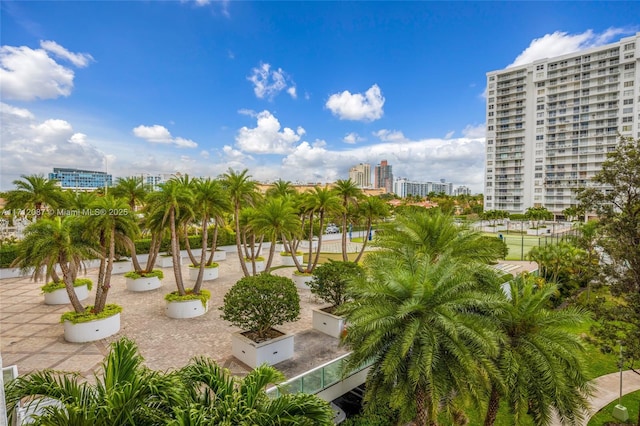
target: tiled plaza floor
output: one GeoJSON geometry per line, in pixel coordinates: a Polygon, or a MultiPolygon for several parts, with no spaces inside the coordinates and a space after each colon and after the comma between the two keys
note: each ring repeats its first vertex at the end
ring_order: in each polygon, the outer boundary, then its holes
{"type": "MultiPolygon", "coordinates": [[[[58,370],[78,371],[87,376],[97,370],[111,342],[122,336],[127,336],[136,341],[148,367],[160,370],[179,368],[196,355],[208,356],[238,375],[244,375],[251,369],[231,356],[231,333],[239,330],[220,318],[224,294],[241,276],[239,261],[235,253],[227,253],[227,259],[219,262],[219,278],[205,283],[203,287],[211,291],[210,310],[203,316],[192,319],[171,319],[165,316],[165,294],[176,289],[172,268],[164,268],[163,288],[137,294],[126,290],[124,276],[114,275],[107,302],[122,305],[120,333],[101,341],[81,344],[67,343],[63,337],[63,326],[59,322],[60,315],[70,309],[70,305],[46,306],[40,290],[41,282],[35,283],[27,277],[0,280],[0,350],[4,367],[16,364],[21,375],[36,369],[50,368],[58,370]]],[[[295,334],[295,358],[275,365],[289,378],[344,354],[346,350],[338,346],[338,340],[311,329],[311,308],[324,305],[305,289],[298,289],[301,300],[300,320],[278,327],[283,331],[295,334]]],[[[290,276],[295,268],[276,269],[275,274],[290,276]]],[[[97,278],[97,269],[90,269],[87,276],[95,282],[97,278]]],[[[188,279],[187,266],[182,267],[186,286],[193,282],[188,279]]],[[[92,305],[95,288],[83,303],[92,305]]]]}

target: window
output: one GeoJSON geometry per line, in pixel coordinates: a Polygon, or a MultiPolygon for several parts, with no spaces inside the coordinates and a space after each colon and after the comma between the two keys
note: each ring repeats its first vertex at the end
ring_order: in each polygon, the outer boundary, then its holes
{"type": "Polygon", "coordinates": [[[626,99],[623,101],[623,105],[632,105],[633,103],[633,99],[626,99]]]}
{"type": "Polygon", "coordinates": [[[489,110],[494,109],[494,105],[492,104],[488,106],[488,108],[489,110]]]}
{"type": "Polygon", "coordinates": [[[544,65],[542,63],[541,65],[537,65],[536,68],[536,70],[542,70],[544,69],[544,65]]]}
{"type": "Polygon", "coordinates": [[[624,67],[625,70],[630,70],[635,68],[635,63],[628,63],[630,64],[625,64],[624,67]]]}
{"type": "Polygon", "coordinates": [[[635,43],[629,43],[624,45],[624,51],[634,50],[635,48],[635,43]]]}
{"type": "Polygon", "coordinates": [[[543,87],[545,86],[545,82],[538,82],[537,85],[538,88],[543,87]]]}
{"type": "Polygon", "coordinates": [[[543,135],[537,135],[536,138],[536,140],[543,140],[544,136],[543,138],[543,135]]]}
{"type": "Polygon", "coordinates": [[[494,126],[488,126],[488,130],[491,131],[495,130],[494,129],[494,126]]]}
{"type": "Polygon", "coordinates": [[[536,125],[542,125],[544,124],[544,120],[537,120],[536,125]]]}
{"type": "Polygon", "coordinates": [[[633,87],[634,85],[634,81],[625,81],[624,83],[624,87],[633,87]]]}
{"type": "Polygon", "coordinates": [[[489,112],[488,115],[489,117],[493,117],[494,116],[494,112],[489,112]]]}
{"type": "Polygon", "coordinates": [[[535,109],[540,110],[544,110],[544,105],[537,105],[537,108],[535,109]]]}

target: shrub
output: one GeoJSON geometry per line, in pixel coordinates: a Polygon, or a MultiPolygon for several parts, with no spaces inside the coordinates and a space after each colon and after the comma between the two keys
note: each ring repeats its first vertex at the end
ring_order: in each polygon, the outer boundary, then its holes
{"type": "MultiPolygon", "coordinates": [[[[262,256],[258,256],[253,260],[258,261],[263,261],[266,259],[262,256]]],[[[245,262],[251,262],[251,259],[249,258],[244,258],[245,262]]]]}
{"type": "Polygon", "coordinates": [[[334,307],[338,307],[347,301],[347,285],[352,279],[363,276],[364,272],[363,268],[354,262],[346,262],[329,260],[328,262],[317,267],[312,273],[313,279],[309,282],[309,286],[312,293],[316,295],[326,302],[331,303],[334,307]]]}
{"type": "MultiPolygon", "coordinates": [[[[211,265],[207,265],[205,264],[204,268],[216,268],[220,265],[218,263],[214,262],[212,262],[211,265]]],[[[199,268],[199,265],[195,265],[191,264],[188,266],[191,268],[199,268]]]]}
{"type": "Polygon", "coordinates": [[[98,314],[93,313],[93,306],[87,306],[84,312],[79,313],[72,311],[64,313],[61,317],[61,323],[66,320],[71,322],[75,324],[80,323],[89,322],[95,320],[106,318],[122,312],[122,307],[118,305],[114,304],[106,304],[103,311],[98,314]]]}
{"type": "MultiPolygon", "coordinates": [[[[65,284],[63,281],[55,282],[52,281],[41,287],[42,293],[50,293],[56,290],[63,289],[65,288],[65,284]]],[[[91,291],[93,282],[87,278],[79,278],[74,281],[73,287],[77,287],[86,285],[88,290],[91,291]]]]}
{"type": "Polygon", "coordinates": [[[206,307],[207,302],[211,297],[210,291],[203,289],[201,289],[199,294],[193,293],[191,289],[186,289],[186,295],[181,295],[176,291],[170,293],[165,296],[165,300],[169,302],[173,302],[195,300],[201,300],[203,307],[206,307]]]}
{"type": "Polygon", "coordinates": [[[223,313],[221,317],[236,326],[253,332],[260,338],[265,338],[272,327],[288,322],[297,320],[300,312],[300,299],[295,285],[290,278],[266,274],[261,274],[256,276],[250,276],[240,279],[225,295],[223,305],[220,309],[223,313]]]}
{"type": "Polygon", "coordinates": [[[19,244],[7,243],[9,244],[4,244],[0,245],[0,268],[9,268],[14,261],[18,257],[19,249],[19,244]]]}
{"type": "Polygon", "coordinates": [[[135,279],[153,277],[158,277],[159,279],[163,279],[164,277],[163,271],[158,269],[154,269],[153,271],[149,272],[141,272],[139,273],[135,271],[131,271],[124,274],[125,279],[126,278],[135,279]]]}

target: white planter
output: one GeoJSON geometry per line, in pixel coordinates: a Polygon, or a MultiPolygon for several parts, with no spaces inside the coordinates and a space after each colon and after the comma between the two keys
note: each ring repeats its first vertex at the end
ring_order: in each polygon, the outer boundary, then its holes
{"type": "Polygon", "coordinates": [[[120,313],[109,317],[87,322],[79,323],[75,324],[69,321],[64,321],[64,337],[67,342],[78,343],[90,342],[100,340],[115,334],[120,330],[120,313]]]}
{"type": "MultiPolygon", "coordinates": [[[[67,293],[66,288],[62,288],[49,293],[44,293],[44,298],[45,304],[50,305],[71,304],[69,297],[67,293]]],[[[86,300],[89,296],[89,291],[86,285],[78,286],[73,288],[79,300],[86,300]]]]}
{"type": "MultiPolygon", "coordinates": [[[[265,268],[265,262],[262,260],[256,260],[255,263],[256,269],[256,273],[264,272],[265,268]]],[[[253,266],[251,261],[245,259],[245,263],[247,268],[250,274],[253,270],[253,266]]]]}
{"type": "MultiPolygon", "coordinates": [[[[218,278],[219,274],[219,267],[205,267],[203,273],[203,281],[208,281],[213,280],[218,278]]],[[[199,267],[195,267],[189,266],[189,279],[196,281],[199,271],[199,267]]]]}
{"type": "Polygon", "coordinates": [[[126,286],[127,290],[137,292],[142,292],[156,289],[162,286],[161,280],[156,276],[150,277],[143,277],[135,279],[131,278],[126,278],[126,286]]]}
{"type": "Polygon", "coordinates": [[[292,273],[292,279],[296,285],[296,287],[303,289],[309,289],[309,287],[308,283],[313,279],[313,275],[298,275],[294,273],[293,275],[292,273]]]}
{"type": "Polygon", "coordinates": [[[165,314],[171,318],[177,319],[194,318],[205,314],[208,310],[209,305],[208,300],[204,307],[200,299],[194,299],[196,300],[178,301],[167,301],[166,304],[165,314]]]}
{"type": "MultiPolygon", "coordinates": [[[[286,266],[295,266],[295,262],[290,254],[284,255],[280,254],[281,261],[281,265],[286,266]]],[[[303,263],[303,255],[299,255],[295,257],[297,258],[299,264],[303,263]]]]}
{"type": "Polygon", "coordinates": [[[217,250],[214,252],[213,261],[217,261],[226,260],[226,251],[222,250],[217,250]]]}
{"type": "MultiPolygon", "coordinates": [[[[159,267],[166,268],[173,267],[173,257],[171,256],[159,256],[156,261],[157,266],[161,266],[159,267]]],[[[180,264],[182,264],[181,259],[180,257],[179,260],[180,264]]]]}
{"type": "Polygon", "coordinates": [[[312,324],[313,328],[326,334],[336,338],[340,338],[345,326],[345,318],[331,314],[324,311],[320,308],[312,308],[312,324]]]}
{"type": "Polygon", "coordinates": [[[123,274],[127,272],[129,272],[133,270],[133,265],[131,260],[126,260],[124,261],[118,261],[113,263],[112,271],[112,275],[123,274]]]}
{"type": "Polygon", "coordinates": [[[290,335],[286,334],[282,336],[262,342],[257,343],[243,335],[240,331],[232,334],[232,355],[247,365],[254,368],[264,363],[273,365],[292,358],[294,354],[294,335],[290,335]]]}

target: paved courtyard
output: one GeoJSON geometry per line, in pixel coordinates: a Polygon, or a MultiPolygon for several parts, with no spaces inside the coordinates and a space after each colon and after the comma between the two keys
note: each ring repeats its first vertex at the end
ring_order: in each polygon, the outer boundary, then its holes
{"type": "MultiPolygon", "coordinates": [[[[219,262],[219,278],[205,283],[203,287],[211,291],[210,310],[203,316],[192,319],[171,319],[165,316],[165,294],[176,289],[172,268],[164,268],[163,288],[136,294],[125,289],[125,278],[121,275],[113,276],[108,302],[123,306],[120,333],[101,341],[81,344],[67,343],[63,337],[63,328],[59,321],[61,314],[70,309],[70,305],[46,306],[40,290],[41,282],[35,283],[27,277],[0,280],[0,350],[4,367],[16,364],[21,375],[36,369],[50,368],[58,370],[78,371],[87,376],[97,370],[111,342],[124,335],[136,341],[148,367],[161,370],[183,367],[193,356],[203,355],[211,358],[238,375],[246,374],[250,368],[231,356],[231,333],[239,330],[220,318],[224,294],[242,275],[236,253],[227,253],[227,259],[219,262]]],[[[289,378],[344,354],[346,350],[338,346],[339,340],[311,329],[311,308],[324,305],[306,289],[298,289],[301,301],[300,320],[278,327],[283,331],[295,334],[295,358],[275,365],[289,378]]],[[[290,267],[276,270],[275,274],[291,277],[294,269],[290,267]]],[[[98,269],[89,269],[87,276],[96,282],[98,269]]],[[[186,286],[193,282],[188,279],[187,266],[182,266],[186,286]]],[[[95,289],[83,304],[92,304],[95,289]]],[[[274,263],[279,262],[277,254],[274,263]]]]}

